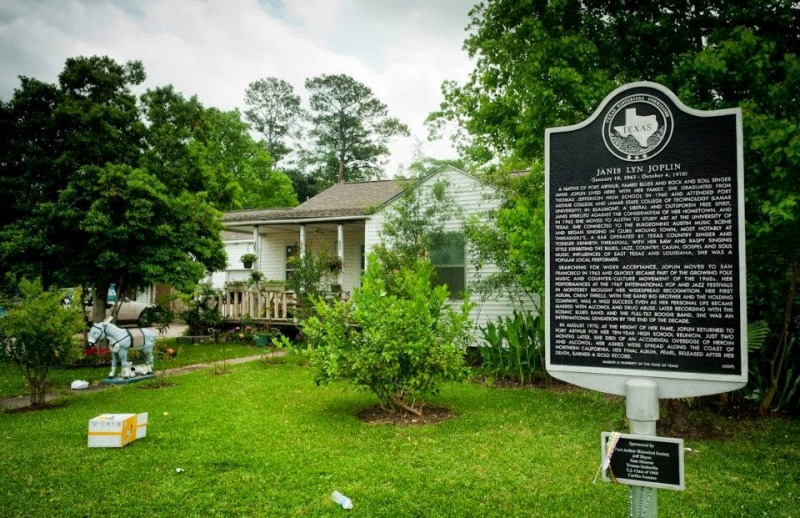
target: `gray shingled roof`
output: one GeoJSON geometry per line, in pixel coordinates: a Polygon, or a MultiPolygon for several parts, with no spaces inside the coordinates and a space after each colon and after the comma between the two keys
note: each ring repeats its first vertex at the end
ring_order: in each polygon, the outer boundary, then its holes
{"type": "Polygon", "coordinates": [[[237,211],[225,213],[222,219],[224,223],[266,221],[289,221],[293,220],[332,217],[363,216],[369,214],[402,192],[404,187],[395,180],[376,181],[336,184],[293,209],[270,209],[237,211]]]}
{"type": "Polygon", "coordinates": [[[236,232],[224,230],[221,234],[222,240],[227,241],[252,240],[252,232],[236,232]]]}

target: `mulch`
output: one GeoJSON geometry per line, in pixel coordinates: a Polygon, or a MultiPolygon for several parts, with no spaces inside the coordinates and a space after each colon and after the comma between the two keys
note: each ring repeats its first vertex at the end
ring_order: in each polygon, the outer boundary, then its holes
{"type": "Polygon", "coordinates": [[[440,423],[449,419],[455,416],[448,408],[438,406],[425,405],[422,410],[422,416],[403,410],[390,411],[379,406],[370,407],[357,413],[356,417],[368,424],[375,425],[389,424],[403,426],[416,426],[440,423]]]}

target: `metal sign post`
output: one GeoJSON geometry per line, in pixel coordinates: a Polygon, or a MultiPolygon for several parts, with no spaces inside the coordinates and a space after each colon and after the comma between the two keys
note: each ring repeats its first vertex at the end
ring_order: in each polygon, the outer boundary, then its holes
{"type": "MultiPolygon", "coordinates": [[[[670,90],[656,83],[642,82],[624,85],[609,94],[590,118],[574,126],[547,129],[545,153],[546,181],[546,368],[552,376],[586,388],[624,396],[633,434],[655,436],[659,399],[715,394],[742,388],[747,380],[744,205],[741,110],[733,109],[704,112],[686,107],[670,90]]],[[[632,502],[646,502],[647,515],[658,505],[654,488],[645,488],[633,495],[632,502]]]]}
{"type": "MultiPolygon", "coordinates": [[[[656,423],[659,417],[658,388],[656,383],[652,380],[632,378],[626,382],[626,416],[629,420],[631,434],[647,436],[656,436],[656,423]]],[[[630,486],[629,491],[629,516],[637,518],[657,518],[658,510],[657,488],[642,486],[630,486]]]]}

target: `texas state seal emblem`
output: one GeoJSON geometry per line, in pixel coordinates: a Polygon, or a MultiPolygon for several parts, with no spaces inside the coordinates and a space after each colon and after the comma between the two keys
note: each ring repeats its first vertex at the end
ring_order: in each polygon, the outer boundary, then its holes
{"type": "Polygon", "coordinates": [[[657,155],[668,145],[673,132],[673,117],[667,105],[657,97],[649,94],[635,94],[623,98],[614,104],[605,115],[602,127],[604,143],[610,152],[617,157],[624,160],[634,162],[647,160],[657,155]]]}

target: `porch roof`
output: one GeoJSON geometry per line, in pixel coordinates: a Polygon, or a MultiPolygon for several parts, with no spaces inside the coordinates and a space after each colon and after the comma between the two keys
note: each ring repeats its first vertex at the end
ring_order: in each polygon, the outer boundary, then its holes
{"type": "Polygon", "coordinates": [[[227,225],[293,222],[299,220],[307,220],[346,217],[362,217],[370,214],[400,194],[403,190],[402,184],[395,180],[384,180],[380,181],[358,182],[336,184],[303,203],[291,209],[259,209],[228,212],[223,215],[222,222],[227,225]]]}

